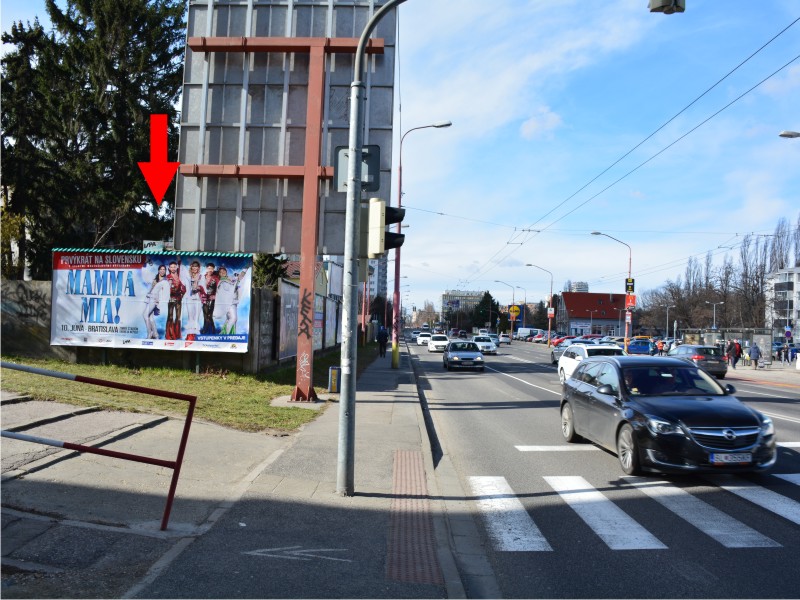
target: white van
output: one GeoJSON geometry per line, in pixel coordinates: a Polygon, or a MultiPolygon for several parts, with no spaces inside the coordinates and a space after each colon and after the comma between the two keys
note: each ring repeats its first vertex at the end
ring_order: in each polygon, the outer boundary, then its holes
{"type": "Polygon", "coordinates": [[[514,339],[523,340],[527,337],[531,335],[536,335],[540,330],[533,328],[526,328],[522,327],[517,329],[514,335],[514,339]]]}

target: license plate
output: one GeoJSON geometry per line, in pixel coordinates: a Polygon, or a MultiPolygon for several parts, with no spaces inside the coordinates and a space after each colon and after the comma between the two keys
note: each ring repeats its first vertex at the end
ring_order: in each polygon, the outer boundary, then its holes
{"type": "Polygon", "coordinates": [[[710,462],[717,465],[724,464],[744,464],[752,462],[752,453],[713,453],[710,457],[710,462]]]}
{"type": "Polygon", "coordinates": [[[470,365],[470,367],[473,363],[473,361],[465,360],[460,363],[464,365],[470,365]]]}

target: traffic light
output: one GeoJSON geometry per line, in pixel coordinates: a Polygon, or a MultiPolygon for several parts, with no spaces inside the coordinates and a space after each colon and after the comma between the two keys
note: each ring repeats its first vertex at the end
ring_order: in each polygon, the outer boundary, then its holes
{"type": "Polygon", "coordinates": [[[405,235],[386,231],[386,226],[401,222],[406,214],[404,209],[392,207],[387,207],[385,201],[377,198],[371,198],[369,206],[369,220],[367,253],[370,258],[378,258],[388,250],[402,246],[405,235]]]}

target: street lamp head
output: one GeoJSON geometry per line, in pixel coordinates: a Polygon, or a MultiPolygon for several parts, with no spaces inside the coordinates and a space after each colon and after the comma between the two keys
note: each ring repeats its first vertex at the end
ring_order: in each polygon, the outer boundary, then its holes
{"type": "Polygon", "coordinates": [[[602,232],[598,231],[594,231],[590,233],[593,235],[605,235],[602,232]]]}
{"type": "Polygon", "coordinates": [[[436,128],[444,128],[452,126],[452,122],[448,120],[449,121],[443,121],[435,123],[432,126],[436,128]]]}
{"type": "Polygon", "coordinates": [[[792,131],[781,131],[779,134],[780,137],[789,138],[800,138],[800,132],[792,131]]]}

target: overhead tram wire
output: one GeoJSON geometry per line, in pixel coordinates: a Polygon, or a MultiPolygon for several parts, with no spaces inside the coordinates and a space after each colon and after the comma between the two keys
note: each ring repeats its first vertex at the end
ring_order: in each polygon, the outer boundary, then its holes
{"type": "Polygon", "coordinates": [[[677,113],[665,122],[645,138],[620,157],[605,169],[560,203],[528,227],[530,229],[549,215],[562,206],[611,169],[663,129],[734,73],[799,21],[800,21],[800,16],[777,34],[726,74],[715,83],[677,113]]]}
{"type": "MultiPolygon", "coordinates": [[[[547,230],[553,225],[561,221],[613,187],[631,175],[675,145],[717,116],[751,92],[776,75],[800,58],[800,55],[797,55],[782,66],[705,119],[688,131],[647,159],[578,205],[549,224],[537,230],[537,235],[547,230]]],[[[509,254],[509,256],[515,252],[518,248],[514,248],[509,254]]],[[[537,220],[531,227],[539,222],[537,220]]],[[[559,206],[564,205],[565,200],[559,206]]]]}
{"type": "MultiPolygon", "coordinates": [[[[707,94],[787,31],[799,21],[800,17],[798,17],[735,67],[724,76],[691,102],[626,153],[580,188],[541,217],[529,225],[526,230],[540,233],[586,204],[615,185],[665,151],[737,101],[797,59],[797,56],[792,60],[720,110],[653,156],[587,200],[546,227],[533,230],[537,224],[569,201],[651,138],[707,94]]],[[[480,271],[483,272],[483,266],[480,271]]]]}

